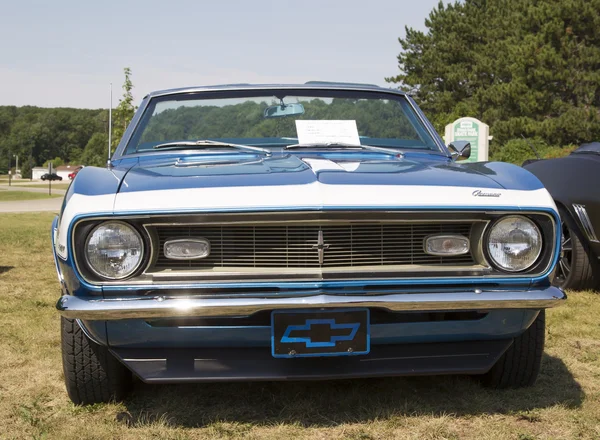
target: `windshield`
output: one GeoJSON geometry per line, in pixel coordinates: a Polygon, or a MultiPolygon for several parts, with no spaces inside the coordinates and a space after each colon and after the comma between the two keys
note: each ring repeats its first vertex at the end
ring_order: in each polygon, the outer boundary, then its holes
{"type": "Polygon", "coordinates": [[[357,144],[400,149],[421,149],[439,151],[433,139],[420,121],[414,110],[404,96],[373,92],[328,90],[266,90],[260,91],[241,91],[207,92],[192,94],[170,95],[153,98],[147,107],[126,148],[126,154],[156,151],[165,148],[195,148],[189,144],[198,141],[215,141],[277,150],[309,139],[311,144],[357,144]]]}

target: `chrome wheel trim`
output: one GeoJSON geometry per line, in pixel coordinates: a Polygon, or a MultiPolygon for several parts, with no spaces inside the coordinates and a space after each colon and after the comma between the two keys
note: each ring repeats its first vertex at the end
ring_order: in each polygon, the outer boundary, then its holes
{"type": "Polygon", "coordinates": [[[565,222],[562,222],[561,255],[556,268],[555,281],[554,285],[564,286],[568,279],[572,271],[573,249],[571,233],[565,222]]]}

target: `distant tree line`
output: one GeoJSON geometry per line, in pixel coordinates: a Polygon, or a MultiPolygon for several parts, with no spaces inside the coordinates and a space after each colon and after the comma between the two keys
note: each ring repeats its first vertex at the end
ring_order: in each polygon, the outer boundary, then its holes
{"type": "Polygon", "coordinates": [[[12,169],[16,164],[16,155],[19,156],[20,167],[24,174],[29,174],[30,158],[33,166],[43,165],[48,159],[59,158],[64,162],[71,162],[78,163],[82,161],[87,146],[93,136],[102,136],[107,133],[108,125],[108,111],[67,108],[43,108],[28,106],[21,107],[9,106],[1,106],[0,111],[0,168],[5,174],[10,158],[12,169]]]}
{"type": "Polygon", "coordinates": [[[600,140],[600,0],[465,0],[445,5],[440,1],[425,20],[426,30],[421,31],[406,27],[406,38],[400,38],[401,51],[398,56],[399,74],[386,79],[412,94],[441,133],[445,125],[462,116],[476,117],[490,125],[490,134],[494,136],[492,151],[494,158],[518,163],[533,154],[521,136],[529,138],[544,155],[560,155],[560,148],[600,140]]]}
{"type": "MultiPolygon", "coordinates": [[[[55,166],[68,163],[102,166],[106,163],[108,146],[108,129],[109,113],[107,109],[43,108],[31,106],[0,106],[0,173],[7,173],[10,160],[11,169],[15,168],[17,154],[19,158],[19,166],[25,178],[29,176],[31,167],[45,165],[51,160],[55,166]]],[[[133,104],[131,74],[130,68],[126,68],[123,89],[123,96],[113,112],[113,151],[135,111],[133,104]]]]}

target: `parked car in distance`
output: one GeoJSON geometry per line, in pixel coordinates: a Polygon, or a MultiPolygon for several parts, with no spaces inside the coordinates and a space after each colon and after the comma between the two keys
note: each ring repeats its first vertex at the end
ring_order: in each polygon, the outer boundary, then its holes
{"type": "Polygon", "coordinates": [[[568,156],[554,159],[528,161],[522,166],[540,179],[556,202],[562,219],[562,252],[554,279],[554,284],[563,288],[578,290],[600,288],[600,141],[582,145],[568,156]]]}
{"type": "Polygon", "coordinates": [[[73,180],[77,174],[83,167],[77,167],[74,171],[68,174],[68,176],[69,180],[73,180]]]}
{"type": "Polygon", "coordinates": [[[314,82],[297,85],[238,85],[177,89],[151,93],[144,98],[107,168],[84,167],[73,181],[52,227],[53,250],[62,294],[56,306],[61,315],[63,368],[68,395],[77,405],[121,399],[131,385],[132,374],[148,383],[323,379],[438,374],[476,375],[485,386],[496,388],[529,386],[535,382],[541,364],[545,334],[545,309],[562,304],[566,294],[549,282],[560,252],[560,219],[552,197],[537,178],[521,167],[505,163],[460,163],[470,155],[470,145],[463,141],[446,146],[412,98],[401,91],[366,85],[314,82]]]}
{"type": "Polygon", "coordinates": [[[46,180],[53,181],[62,181],[63,179],[63,178],[55,173],[46,173],[41,176],[41,180],[46,181],[46,180]]]}

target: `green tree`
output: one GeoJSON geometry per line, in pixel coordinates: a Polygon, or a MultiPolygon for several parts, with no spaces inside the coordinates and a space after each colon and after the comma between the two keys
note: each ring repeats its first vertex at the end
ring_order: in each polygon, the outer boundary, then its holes
{"type": "Polygon", "coordinates": [[[496,148],[521,135],[538,139],[549,146],[575,144],[600,139],[600,12],[600,0],[466,0],[445,5],[441,1],[425,21],[426,32],[406,28],[406,37],[399,39],[401,51],[398,56],[399,74],[385,79],[413,95],[439,131],[448,123],[461,116],[475,116],[490,125],[496,148]]]}
{"type": "Polygon", "coordinates": [[[54,159],[46,161],[43,165],[43,167],[47,168],[49,164],[49,162],[52,162],[54,168],[64,165],[65,163],[62,158],[58,157],[54,158],[54,159]]]}
{"type": "Polygon", "coordinates": [[[107,110],[95,110],[64,108],[41,108],[29,106],[19,107],[0,107],[0,168],[6,167],[9,155],[18,154],[23,163],[31,161],[33,166],[42,164],[51,158],[60,157],[66,163],[77,162],[82,150],[88,142],[93,134],[97,132],[107,131],[107,124],[108,118],[102,116],[107,114],[107,110]]]}
{"type": "Polygon", "coordinates": [[[32,172],[29,160],[26,159],[23,163],[23,164],[24,165],[20,166],[22,178],[27,179],[31,178],[31,172],[32,172]]]}
{"type": "Polygon", "coordinates": [[[127,127],[134,115],[136,108],[133,104],[133,98],[132,91],[134,86],[131,80],[131,69],[127,66],[124,70],[125,79],[122,87],[123,91],[123,95],[113,113],[114,120],[113,123],[112,146],[112,152],[114,150],[120,141],[127,127]]]}
{"type": "Polygon", "coordinates": [[[94,166],[103,167],[106,165],[107,157],[107,153],[108,137],[106,133],[94,133],[85,147],[81,155],[81,164],[88,166],[94,166]]]}
{"type": "MultiPolygon", "coordinates": [[[[83,162],[93,163],[103,167],[106,163],[108,139],[105,142],[102,160],[98,160],[99,140],[98,136],[91,143],[93,135],[103,133],[107,137],[109,120],[107,109],[40,108],[32,106],[17,107],[13,106],[0,106],[0,170],[7,168],[9,160],[17,153],[23,164],[31,162],[33,167],[58,157],[65,163],[79,164],[83,162]],[[84,149],[88,150],[84,156],[84,149]]],[[[124,96],[115,110],[115,146],[133,116],[135,109],[133,105],[131,69],[125,68],[124,96]]]]}

